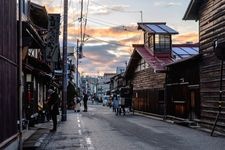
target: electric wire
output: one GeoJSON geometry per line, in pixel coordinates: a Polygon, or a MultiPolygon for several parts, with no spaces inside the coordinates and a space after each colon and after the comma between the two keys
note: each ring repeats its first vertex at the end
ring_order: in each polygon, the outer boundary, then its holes
{"type": "Polygon", "coordinates": [[[115,45],[125,47],[130,47],[132,46],[120,44],[116,43],[112,43],[112,42],[99,39],[92,36],[88,34],[86,34],[86,36],[94,39],[98,41],[99,41],[113,45],[115,45]]]}

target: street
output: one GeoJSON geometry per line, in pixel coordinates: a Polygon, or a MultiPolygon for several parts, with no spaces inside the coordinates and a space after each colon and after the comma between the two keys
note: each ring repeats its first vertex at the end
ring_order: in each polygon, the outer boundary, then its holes
{"type": "Polygon", "coordinates": [[[158,120],[140,116],[138,115],[134,115],[131,113],[124,116],[116,116],[108,107],[104,107],[100,105],[88,105],[88,112],[75,113],[72,111],[68,111],[67,116],[67,122],[61,122],[56,133],[50,133],[42,144],[41,149],[76,149],[81,150],[85,149],[90,150],[182,150],[222,150],[225,145],[224,141],[224,137],[213,137],[209,136],[209,133],[203,132],[198,130],[169,123],[158,120]]]}

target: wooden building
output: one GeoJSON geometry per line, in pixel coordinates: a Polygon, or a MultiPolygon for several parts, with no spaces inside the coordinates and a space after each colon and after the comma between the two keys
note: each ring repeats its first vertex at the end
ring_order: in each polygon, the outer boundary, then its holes
{"type": "Polygon", "coordinates": [[[133,99],[134,109],[142,111],[154,113],[159,114],[163,114],[164,98],[164,86],[166,74],[165,73],[165,69],[164,65],[172,62],[172,42],[171,37],[173,34],[177,34],[177,32],[166,25],[166,23],[138,23],[138,29],[143,30],[144,34],[144,44],[140,45],[133,45],[134,50],[125,73],[125,76],[129,82],[133,85],[133,99]]]}
{"type": "Polygon", "coordinates": [[[199,76],[199,68],[200,56],[201,55],[197,54],[196,55],[183,59],[167,65],[166,82],[165,91],[166,113],[167,117],[172,116],[173,116],[190,120],[195,121],[193,120],[199,119],[200,115],[200,107],[199,76]]]}
{"type": "Polygon", "coordinates": [[[60,86],[53,81],[54,69],[59,69],[60,65],[59,35],[60,15],[58,14],[48,14],[45,7],[28,1],[27,21],[23,21],[23,69],[24,89],[23,100],[24,108],[23,106],[24,118],[29,121],[29,126],[32,126],[36,123],[40,121],[44,121],[43,111],[45,108],[45,102],[47,99],[47,90],[52,86],[58,88],[60,86]]]}
{"type": "Polygon", "coordinates": [[[0,126],[0,149],[9,148],[13,149],[18,140],[18,130],[17,126],[18,112],[18,76],[17,72],[18,66],[18,59],[17,42],[16,35],[17,31],[16,14],[16,0],[1,0],[0,3],[1,7],[0,14],[0,67],[0,75],[1,73],[0,82],[0,119],[1,117],[0,126]]]}
{"type": "MultiPolygon", "coordinates": [[[[211,129],[217,115],[219,107],[219,97],[220,75],[220,60],[217,59],[214,53],[214,40],[220,40],[225,41],[225,26],[224,28],[225,22],[224,17],[225,11],[224,6],[225,0],[191,0],[189,5],[184,16],[184,20],[194,20],[199,21],[199,34],[200,52],[202,55],[202,60],[200,64],[200,84],[201,106],[201,122],[200,120],[201,125],[207,127],[211,129]]],[[[221,101],[223,101],[222,106],[222,114],[219,119],[217,125],[217,130],[225,132],[225,121],[224,114],[225,110],[224,103],[224,93],[221,101]]],[[[223,88],[224,90],[224,85],[223,88]]]]}
{"type": "Polygon", "coordinates": [[[124,76],[124,73],[119,73],[121,74],[117,74],[110,78],[110,92],[113,93],[118,93],[121,87],[125,87],[127,84],[126,80],[124,76]]]}
{"type": "Polygon", "coordinates": [[[138,23],[138,29],[141,29],[144,33],[144,44],[133,44],[134,49],[132,54],[127,68],[125,73],[125,77],[127,81],[128,85],[133,85],[133,99],[134,109],[141,111],[164,115],[163,114],[165,113],[164,96],[166,73],[166,65],[184,58],[190,57],[194,55],[194,53],[198,53],[196,45],[190,44],[187,48],[194,47],[192,50],[196,48],[193,53],[189,52],[184,45],[172,45],[172,35],[179,33],[165,24],[167,23],[138,23]]]}

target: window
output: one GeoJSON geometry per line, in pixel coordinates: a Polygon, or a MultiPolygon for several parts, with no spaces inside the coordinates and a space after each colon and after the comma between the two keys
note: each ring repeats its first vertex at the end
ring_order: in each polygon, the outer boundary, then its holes
{"type": "Polygon", "coordinates": [[[138,65],[135,71],[136,72],[147,69],[148,67],[149,69],[149,66],[145,61],[143,58],[138,62],[138,65]]]}
{"type": "Polygon", "coordinates": [[[145,46],[153,49],[154,45],[154,35],[152,34],[147,33],[149,32],[145,32],[144,37],[144,42],[145,46]]]}
{"type": "Polygon", "coordinates": [[[156,34],[155,37],[155,48],[156,52],[166,52],[170,51],[171,47],[171,42],[170,38],[171,39],[170,35],[164,35],[156,34]]]}

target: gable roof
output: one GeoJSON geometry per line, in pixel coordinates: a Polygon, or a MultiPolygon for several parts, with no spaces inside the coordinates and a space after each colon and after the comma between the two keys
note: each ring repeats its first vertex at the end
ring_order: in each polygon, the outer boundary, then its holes
{"type": "Polygon", "coordinates": [[[191,0],[191,2],[190,2],[188,7],[183,18],[183,20],[199,20],[199,14],[198,14],[201,3],[202,5],[203,0],[191,0]]]}
{"type": "Polygon", "coordinates": [[[154,56],[150,53],[149,53],[147,49],[143,46],[134,45],[135,50],[138,52],[138,53],[146,62],[147,63],[153,68],[155,72],[162,72],[166,69],[163,67],[167,64],[172,62],[172,59],[167,57],[163,58],[159,58],[154,56]]]}
{"type": "Polygon", "coordinates": [[[151,22],[146,22],[142,23],[138,23],[138,29],[141,29],[150,33],[155,34],[178,34],[178,32],[168,26],[167,26],[165,22],[159,22],[155,23],[151,22]]]}
{"type": "Polygon", "coordinates": [[[161,72],[165,72],[166,70],[166,66],[175,62],[185,60],[189,58],[199,54],[198,49],[199,51],[198,44],[174,44],[172,48],[172,57],[157,57],[155,56],[147,50],[143,44],[133,44],[134,50],[129,61],[129,63],[125,72],[125,76],[131,76],[133,72],[135,69],[136,65],[141,59],[142,57],[145,61],[145,62],[149,64],[154,71],[159,73],[161,72]],[[176,54],[176,57],[174,57],[174,54],[176,54]]]}

